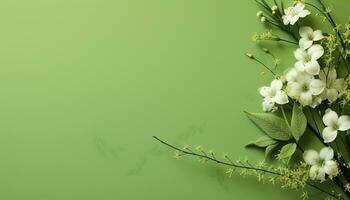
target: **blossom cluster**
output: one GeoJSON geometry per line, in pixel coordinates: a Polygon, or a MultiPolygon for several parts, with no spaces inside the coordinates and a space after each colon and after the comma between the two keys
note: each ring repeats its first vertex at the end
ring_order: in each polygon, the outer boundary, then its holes
{"type": "Polygon", "coordinates": [[[272,51],[266,48],[261,49],[273,59],[271,68],[252,54],[245,54],[251,59],[260,64],[273,75],[273,79],[269,85],[260,87],[259,92],[262,97],[262,113],[245,112],[250,120],[263,131],[264,135],[246,145],[246,147],[264,148],[266,157],[273,156],[284,165],[278,165],[265,163],[254,165],[247,160],[234,162],[229,158],[228,154],[224,154],[224,160],[219,160],[213,151],[204,151],[202,147],[191,149],[188,145],[181,149],[154,136],[155,139],[171,148],[176,150],[175,158],[179,158],[185,155],[197,157],[201,163],[212,162],[223,165],[228,168],[226,172],[230,177],[237,172],[241,175],[253,175],[261,182],[265,181],[273,184],[277,181],[282,188],[295,189],[302,192],[301,199],[308,199],[308,192],[304,187],[309,186],[325,195],[331,199],[350,199],[350,90],[348,86],[350,82],[350,23],[344,25],[342,30],[332,17],[331,10],[323,4],[323,0],[315,0],[317,6],[310,1],[300,0],[295,0],[293,4],[285,9],[283,0],[274,0],[272,6],[265,0],[255,0],[263,9],[256,14],[260,21],[270,29],[267,33],[255,34],[252,38],[254,42],[269,41],[296,45],[293,56],[295,63],[279,75],[276,71],[282,64],[272,51]],[[332,32],[325,32],[300,21],[310,15],[309,7],[317,11],[316,15],[329,22],[332,32]],[[316,139],[322,146],[319,151],[309,147],[310,144],[314,145],[310,139],[316,139]],[[286,35],[276,34],[272,28],[277,28],[286,35]],[[323,181],[328,181],[326,185],[321,185],[323,181]],[[290,162],[293,157],[294,165],[290,162]]]}
{"type": "MultiPolygon", "coordinates": [[[[259,93],[263,98],[262,107],[264,112],[274,112],[286,105],[296,103],[305,108],[314,109],[324,102],[329,105],[337,101],[347,86],[344,78],[338,78],[336,66],[328,67],[321,67],[320,59],[324,54],[325,50],[321,43],[325,37],[321,30],[315,30],[309,26],[297,26],[299,35],[298,47],[294,52],[294,56],[296,61],[293,67],[286,70],[282,75],[276,76],[269,86],[264,86],[259,89],[259,93]]],[[[305,162],[311,166],[309,174],[311,179],[325,180],[326,175],[333,177],[338,174],[338,163],[333,159],[334,153],[332,148],[328,145],[319,152],[312,150],[308,150],[304,152],[303,157],[305,162]]],[[[350,129],[350,117],[346,115],[339,116],[336,112],[329,107],[324,113],[322,120],[324,127],[322,131],[322,137],[324,145],[333,142],[337,138],[338,132],[344,132],[350,129]]],[[[310,15],[310,11],[305,9],[305,3],[298,2],[291,6],[285,9],[284,14],[281,16],[284,26],[292,26],[297,24],[298,20],[310,15]]],[[[258,17],[260,17],[261,21],[265,21],[263,14],[258,12],[258,17]]],[[[315,112],[319,113],[316,109],[315,112]]]]}

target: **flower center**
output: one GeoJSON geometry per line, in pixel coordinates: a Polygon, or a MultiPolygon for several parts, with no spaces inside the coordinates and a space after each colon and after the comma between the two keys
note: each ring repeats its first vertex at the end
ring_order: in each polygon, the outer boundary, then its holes
{"type": "Polygon", "coordinates": [[[333,123],[332,127],[334,130],[338,130],[339,129],[339,125],[337,123],[333,123]]]}
{"type": "Polygon", "coordinates": [[[317,161],[318,166],[323,167],[325,164],[325,160],[321,158],[320,157],[317,161]]]}
{"type": "Polygon", "coordinates": [[[306,63],[311,61],[311,56],[310,55],[306,55],[304,58],[304,62],[306,62],[306,63]]]}
{"type": "Polygon", "coordinates": [[[310,40],[313,40],[313,34],[308,34],[307,38],[310,40]]]}
{"type": "Polygon", "coordinates": [[[268,95],[269,95],[270,98],[272,98],[276,96],[276,91],[274,90],[270,90],[268,95]]]}
{"type": "Polygon", "coordinates": [[[309,91],[309,86],[305,84],[305,85],[302,86],[302,91],[305,92],[309,91]]]}

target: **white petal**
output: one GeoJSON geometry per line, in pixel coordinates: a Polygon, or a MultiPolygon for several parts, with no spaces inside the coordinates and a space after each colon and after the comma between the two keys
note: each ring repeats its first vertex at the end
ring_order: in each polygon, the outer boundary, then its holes
{"type": "Polygon", "coordinates": [[[277,91],[282,89],[283,85],[282,81],[280,80],[273,80],[271,83],[270,88],[273,90],[277,91]]]}
{"type": "Polygon", "coordinates": [[[288,25],[290,23],[289,18],[288,16],[284,15],[283,17],[282,15],[283,23],[284,25],[288,25]]]}
{"type": "Polygon", "coordinates": [[[320,167],[318,171],[318,173],[316,179],[322,181],[326,180],[325,179],[325,172],[324,168],[320,167]]]}
{"type": "Polygon", "coordinates": [[[307,52],[311,57],[312,60],[316,60],[320,58],[324,53],[324,50],[322,46],[317,44],[316,45],[312,45],[308,50],[307,52]]]}
{"type": "Polygon", "coordinates": [[[332,87],[336,89],[336,90],[340,92],[346,89],[347,85],[345,83],[344,79],[336,79],[333,83],[332,87]]]}
{"type": "Polygon", "coordinates": [[[324,37],[321,30],[317,30],[313,32],[313,40],[316,41],[323,39],[324,37]]]}
{"type": "Polygon", "coordinates": [[[287,94],[292,97],[295,98],[296,98],[300,95],[302,88],[300,84],[296,82],[289,82],[286,89],[287,89],[287,94]]]}
{"type": "Polygon", "coordinates": [[[300,83],[301,84],[310,84],[313,79],[314,81],[314,76],[306,72],[300,71],[298,71],[298,74],[296,78],[296,81],[300,83]]]}
{"type": "Polygon", "coordinates": [[[309,38],[304,38],[304,37],[299,40],[299,44],[300,48],[304,49],[305,50],[310,47],[313,43],[313,41],[308,39],[309,38]]]}
{"type": "Polygon", "coordinates": [[[309,174],[310,178],[312,179],[310,180],[314,180],[317,179],[320,169],[321,168],[317,165],[313,165],[310,169],[309,174]]]}
{"type": "Polygon", "coordinates": [[[333,176],[336,176],[337,175],[339,170],[338,171],[338,166],[336,162],[333,160],[327,160],[325,163],[324,167],[323,167],[326,174],[333,176]]]}
{"type": "Polygon", "coordinates": [[[297,60],[303,60],[306,55],[307,57],[307,52],[304,50],[300,48],[299,48],[294,51],[294,55],[297,60]]]}
{"type": "Polygon", "coordinates": [[[312,102],[310,106],[313,108],[314,108],[322,103],[322,99],[321,96],[314,96],[312,102]]]}
{"type": "Polygon", "coordinates": [[[333,68],[324,68],[323,70],[325,74],[325,75],[327,78],[327,82],[332,82],[336,80],[337,76],[336,70],[333,68]]]}
{"type": "Polygon", "coordinates": [[[296,70],[297,69],[299,71],[305,71],[305,67],[304,62],[300,60],[301,61],[297,61],[294,66],[296,70]]]}
{"type": "Polygon", "coordinates": [[[297,12],[301,12],[305,7],[305,5],[299,2],[295,4],[294,7],[294,11],[297,12]]]}
{"type": "Polygon", "coordinates": [[[338,122],[339,127],[338,130],[345,131],[349,129],[350,129],[350,117],[346,115],[343,115],[339,117],[338,122]]]}
{"type": "Polygon", "coordinates": [[[260,88],[259,91],[260,95],[265,97],[268,96],[268,95],[270,91],[270,87],[264,86],[260,88]]]}
{"type": "Polygon", "coordinates": [[[333,127],[327,127],[323,129],[322,136],[324,140],[325,143],[329,143],[335,140],[337,136],[337,130],[334,130],[333,127]]]}
{"type": "Polygon", "coordinates": [[[335,89],[326,89],[326,97],[330,103],[335,102],[333,101],[337,100],[338,96],[338,91],[335,89]]]}
{"type": "Polygon", "coordinates": [[[311,13],[307,10],[304,10],[300,12],[298,16],[302,18],[305,17],[311,13]]]}
{"type": "Polygon", "coordinates": [[[311,27],[307,26],[304,26],[300,28],[299,31],[299,35],[304,38],[308,38],[310,34],[311,35],[312,35],[314,31],[313,30],[311,27]]]}
{"type": "Polygon", "coordinates": [[[327,78],[326,73],[328,70],[328,68],[322,68],[324,69],[320,70],[319,75],[319,79],[323,81],[324,82],[326,82],[326,76],[327,78]]]}
{"type": "Polygon", "coordinates": [[[265,98],[263,102],[262,103],[262,107],[264,112],[270,112],[272,109],[274,105],[274,101],[273,103],[269,98],[265,98]]]}
{"type": "Polygon", "coordinates": [[[330,109],[327,109],[325,114],[322,119],[324,124],[327,126],[333,126],[335,122],[336,124],[338,121],[338,116],[336,112],[330,109]]]}
{"type": "Polygon", "coordinates": [[[299,97],[299,99],[298,99],[300,103],[304,106],[311,105],[312,103],[312,96],[311,92],[302,92],[299,97]]]}
{"type": "Polygon", "coordinates": [[[312,75],[316,75],[319,74],[320,68],[319,63],[315,60],[311,60],[311,61],[305,64],[305,71],[310,74],[312,75]]]}
{"type": "Polygon", "coordinates": [[[299,17],[300,16],[292,16],[290,19],[290,24],[293,25],[298,21],[299,17]]]}
{"type": "Polygon", "coordinates": [[[295,81],[297,76],[297,72],[295,68],[291,68],[287,70],[285,74],[285,77],[288,82],[295,81]]]}
{"type": "Polygon", "coordinates": [[[329,147],[325,147],[321,149],[320,154],[320,158],[322,158],[324,160],[329,160],[333,159],[334,153],[333,149],[329,147]]]}
{"type": "Polygon", "coordinates": [[[288,103],[288,97],[284,92],[280,91],[279,90],[276,94],[275,98],[274,96],[274,100],[277,104],[281,104],[280,105],[288,103]]]}
{"type": "Polygon", "coordinates": [[[315,80],[312,80],[309,87],[310,87],[310,90],[313,95],[318,95],[322,93],[325,87],[325,83],[322,81],[318,79],[313,79],[315,80]]]}
{"type": "Polygon", "coordinates": [[[319,155],[317,151],[313,150],[306,150],[303,154],[303,158],[306,163],[310,165],[315,165],[317,164],[319,159],[319,155]]]}

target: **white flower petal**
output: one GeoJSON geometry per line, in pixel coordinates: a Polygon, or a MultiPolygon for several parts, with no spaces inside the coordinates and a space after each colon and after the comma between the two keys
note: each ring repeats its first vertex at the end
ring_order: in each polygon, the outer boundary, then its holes
{"type": "Polygon", "coordinates": [[[300,60],[301,61],[297,61],[294,66],[296,70],[297,69],[299,71],[305,71],[305,67],[304,62],[300,60]]]}
{"type": "Polygon", "coordinates": [[[333,127],[327,127],[323,129],[322,136],[324,140],[325,143],[329,143],[335,140],[337,136],[337,130],[334,130],[333,127]]]}
{"type": "Polygon", "coordinates": [[[322,70],[324,74],[323,76],[327,77],[327,83],[330,82],[332,82],[336,80],[337,76],[336,70],[333,68],[327,68],[327,67],[323,69],[322,70]]]}
{"type": "Polygon", "coordinates": [[[324,53],[324,50],[322,46],[317,44],[316,45],[312,45],[308,50],[307,52],[311,57],[312,60],[316,60],[320,58],[324,53]]]}
{"type": "Polygon", "coordinates": [[[299,2],[295,4],[294,7],[294,11],[296,12],[300,12],[304,9],[305,5],[299,2]]]}
{"type": "Polygon", "coordinates": [[[313,40],[316,41],[323,39],[324,37],[321,30],[317,30],[313,32],[313,40]]]}
{"type": "Polygon", "coordinates": [[[313,165],[310,169],[309,174],[311,180],[313,180],[317,179],[320,169],[321,168],[317,165],[313,165]]]}
{"type": "Polygon", "coordinates": [[[307,57],[307,52],[304,50],[300,48],[299,48],[294,51],[294,55],[297,60],[303,60],[306,55],[307,57]]]}
{"type": "Polygon", "coordinates": [[[314,32],[312,28],[308,26],[304,26],[300,28],[299,31],[299,35],[304,38],[308,38],[310,36],[308,35],[313,35],[314,32]]]}
{"type": "Polygon", "coordinates": [[[302,90],[302,88],[300,84],[296,82],[289,82],[286,89],[287,89],[287,94],[292,97],[295,98],[297,98],[298,97],[302,90]]]}
{"type": "Polygon", "coordinates": [[[322,168],[319,168],[318,173],[316,179],[322,181],[326,180],[325,179],[325,172],[324,168],[320,167],[322,168]]]}
{"type": "Polygon", "coordinates": [[[312,14],[307,10],[302,10],[299,14],[298,16],[302,18],[308,16],[306,15],[312,14]]]}
{"type": "Polygon", "coordinates": [[[338,122],[339,127],[338,130],[345,131],[349,129],[350,129],[350,117],[346,115],[343,115],[339,117],[338,122]]]}
{"type": "Polygon", "coordinates": [[[298,99],[300,103],[304,106],[311,105],[312,103],[312,93],[310,92],[302,92],[299,97],[299,99],[298,99]]]}
{"type": "Polygon", "coordinates": [[[296,80],[297,74],[298,74],[296,69],[295,68],[291,68],[287,70],[285,74],[285,77],[288,82],[294,82],[296,80]]]}
{"type": "Polygon", "coordinates": [[[326,97],[330,103],[335,102],[333,101],[337,100],[338,96],[338,91],[335,89],[326,89],[326,97]]]}
{"type": "Polygon", "coordinates": [[[303,158],[306,163],[310,165],[315,165],[317,164],[319,159],[319,155],[317,151],[313,150],[306,150],[303,154],[303,158]]]}
{"type": "Polygon", "coordinates": [[[284,15],[283,17],[282,15],[283,23],[284,25],[288,25],[290,23],[289,18],[288,16],[284,15]]]}
{"type": "Polygon", "coordinates": [[[300,48],[304,49],[305,50],[311,46],[312,46],[313,42],[314,41],[307,39],[309,38],[303,38],[305,37],[302,38],[299,40],[299,44],[300,48]]]}
{"type": "Polygon", "coordinates": [[[327,109],[325,114],[322,119],[324,124],[327,126],[333,126],[335,122],[336,124],[338,121],[338,116],[336,112],[330,109],[327,109]]]}
{"type": "Polygon", "coordinates": [[[319,79],[323,81],[324,82],[326,82],[326,76],[327,78],[326,73],[326,69],[327,69],[329,68],[325,68],[321,70],[320,69],[319,75],[319,79]]]}
{"type": "Polygon", "coordinates": [[[311,61],[305,64],[305,71],[310,74],[312,75],[316,75],[319,74],[320,68],[319,63],[315,60],[311,60],[311,61]]]}
{"type": "Polygon", "coordinates": [[[321,96],[314,96],[312,100],[312,102],[310,106],[310,107],[314,108],[319,105],[321,104],[322,100],[321,96]]]}
{"type": "Polygon", "coordinates": [[[318,95],[322,93],[325,87],[325,83],[322,81],[318,79],[315,79],[311,81],[310,86],[310,90],[313,95],[318,95]]]}
{"type": "Polygon", "coordinates": [[[329,147],[325,147],[321,149],[320,154],[320,158],[322,158],[324,160],[329,160],[333,159],[334,153],[333,149],[329,147]]]}
{"type": "Polygon", "coordinates": [[[275,98],[274,96],[274,100],[277,104],[281,104],[280,105],[288,103],[289,99],[288,101],[288,96],[283,92],[282,91],[278,91],[276,94],[275,98]]]}
{"type": "Polygon", "coordinates": [[[276,90],[281,90],[283,86],[283,84],[281,80],[273,80],[271,83],[270,88],[273,90],[278,91],[276,90]]]}
{"type": "Polygon", "coordinates": [[[332,87],[334,88],[339,92],[340,92],[346,89],[347,85],[345,83],[344,79],[337,79],[333,82],[332,87]]]}
{"type": "Polygon", "coordinates": [[[274,103],[275,102],[272,102],[269,98],[265,98],[262,103],[262,107],[264,112],[269,112],[273,109],[274,103]]]}
{"type": "Polygon", "coordinates": [[[264,86],[260,88],[259,91],[260,95],[265,97],[269,95],[270,89],[270,87],[264,86]]]}
{"type": "Polygon", "coordinates": [[[292,16],[290,19],[290,24],[293,25],[298,21],[299,17],[300,16],[292,16]]]}
{"type": "Polygon", "coordinates": [[[327,160],[325,163],[325,164],[323,168],[326,174],[330,175],[331,176],[336,176],[338,173],[339,172],[337,163],[333,160],[327,160]]]}

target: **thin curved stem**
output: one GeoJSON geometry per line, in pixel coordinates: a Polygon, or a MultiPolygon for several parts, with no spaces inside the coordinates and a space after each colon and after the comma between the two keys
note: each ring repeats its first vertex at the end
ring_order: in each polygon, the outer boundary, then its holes
{"type": "MultiPolygon", "coordinates": [[[[227,162],[216,159],[217,158],[207,156],[206,154],[204,155],[199,154],[191,151],[192,152],[182,149],[181,149],[166,142],[155,136],[152,137],[161,143],[173,149],[183,153],[187,155],[196,156],[194,157],[204,158],[222,165],[233,167],[250,170],[260,171],[266,173],[267,173],[278,176],[284,176],[283,174],[276,172],[260,168],[257,168],[250,165],[248,166],[242,165],[238,165],[232,162],[227,162]]],[[[324,193],[337,199],[344,199],[343,197],[339,197],[334,194],[323,189],[311,183],[307,182],[306,183],[307,185],[324,193]]]]}

